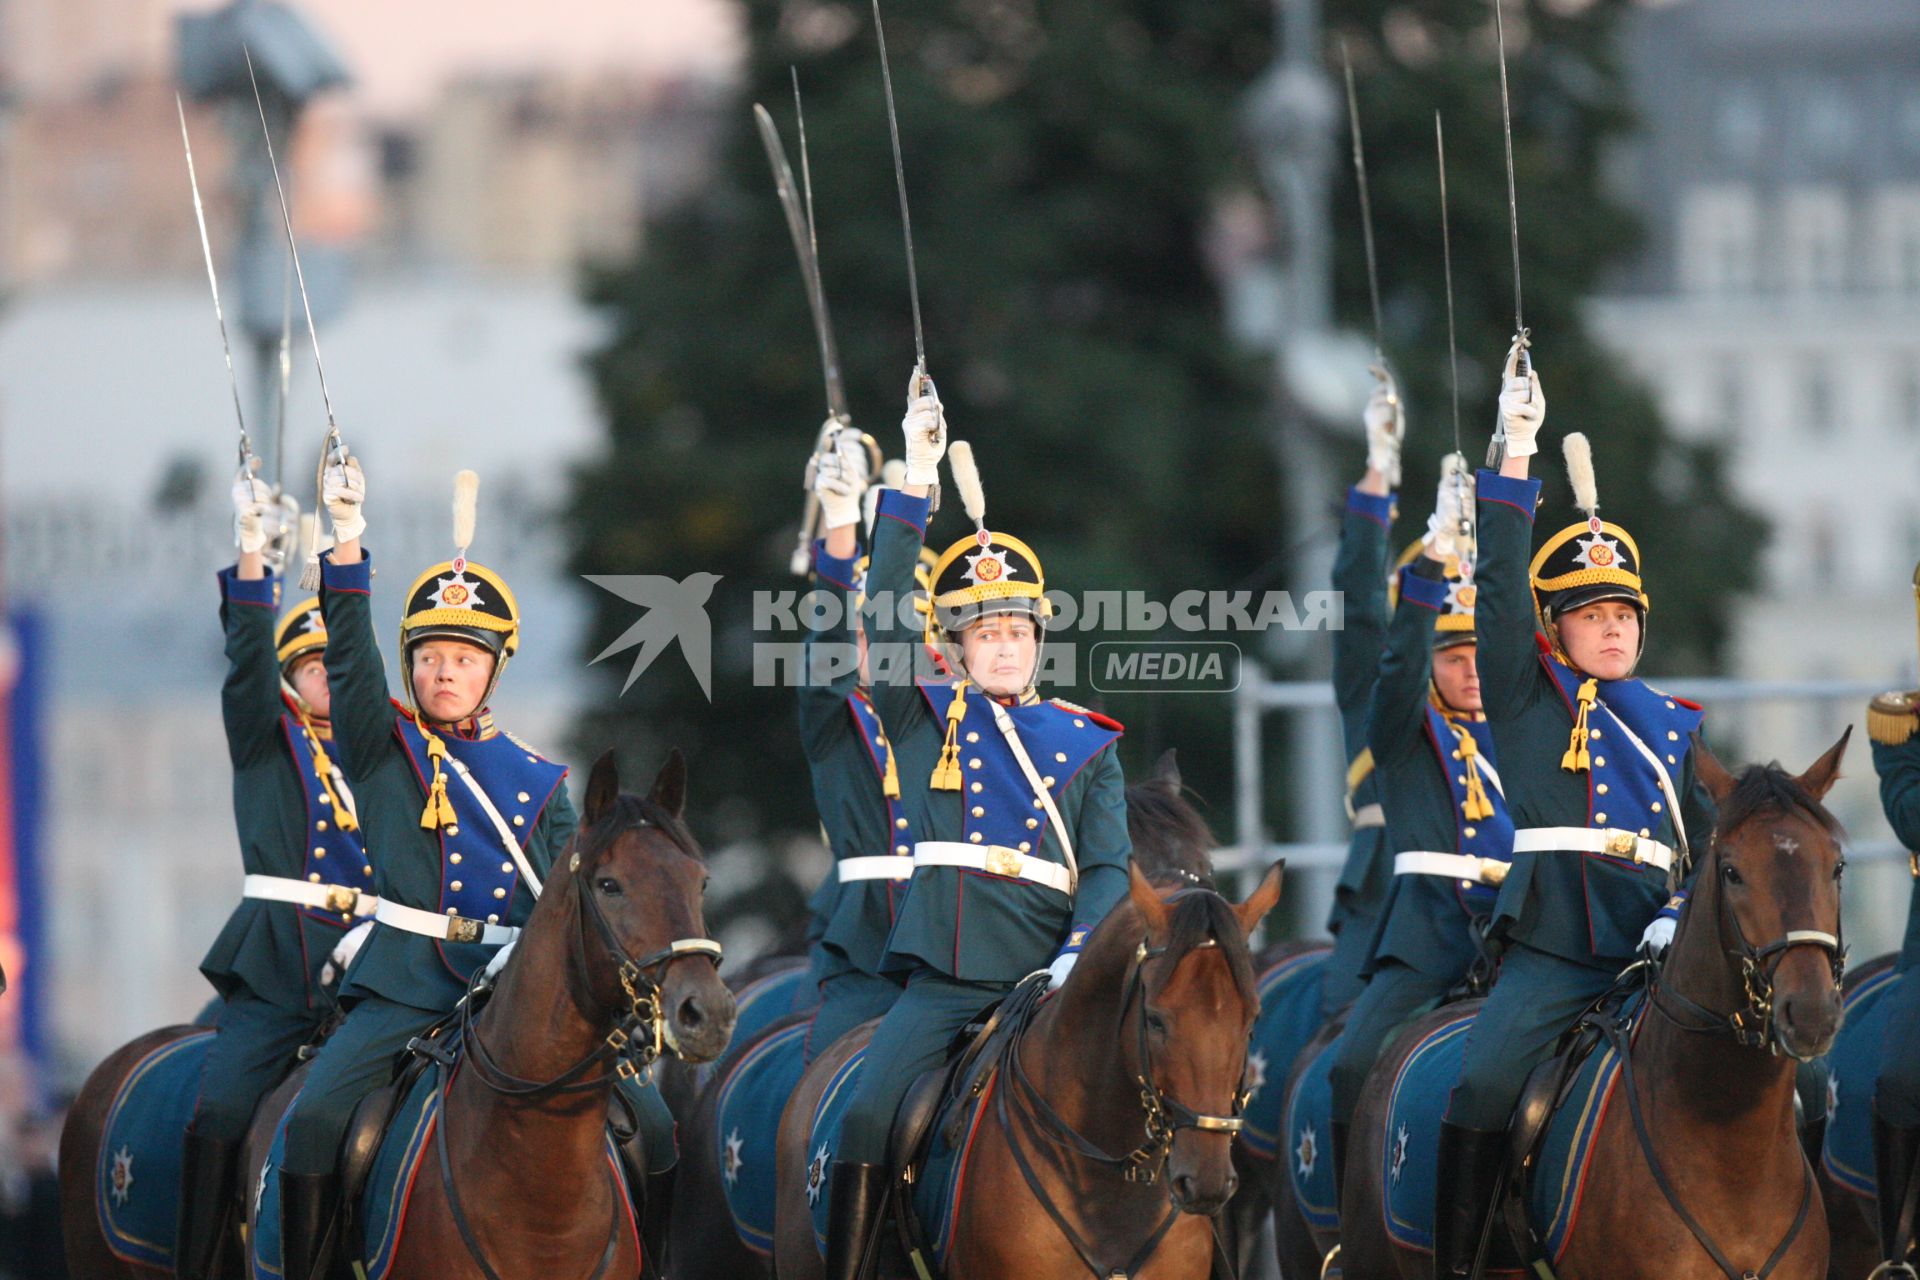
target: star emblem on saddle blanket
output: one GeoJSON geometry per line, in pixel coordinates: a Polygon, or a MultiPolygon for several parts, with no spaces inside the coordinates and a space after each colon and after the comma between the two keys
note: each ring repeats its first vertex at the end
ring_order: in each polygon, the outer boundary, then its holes
{"type": "Polygon", "coordinates": [[[1317,1135],[1314,1126],[1310,1123],[1303,1128],[1295,1150],[1299,1177],[1310,1178],[1317,1163],[1318,1153],[1317,1135]]]}
{"type": "Polygon", "coordinates": [[[436,579],[436,588],[432,600],[436,607],[454,609],[473,609],[478,607],[481,601],[479,593],[480,583],[466,576],[464,572],[456,571],[452,576],[436,579]]]}
{"type": "Polygon", "coordinates": [[[110,1194],[117,1205],[124,1205],[128,1202],[133,1182],[132,1157],[129,1148],[123,1145],[113,1155],[110,1176],[110,1194]]]}
{"type": "Polygon", "coordinates": [[[260,1207],[265,1199],[271,1165],[270,1158],[263,1161],[255,1189],[252,1209],[256,1219],[260,1211],[260,1207]]]}
{"type": "Polygon", "coordinates": [[[1256,1050],[1249,1056],[1246,1067],[1245,1086],[1246,1097],[1249,1102],[1259,1094],[1267,1080],[1269,1062],[1263,1050],[1256,1050]]]}
{"type": "Polygon", "coordinates": [[[1408,1157],[1408,1147],[1411,1134],[1403,1122],[1395,1133],[1390,1163],[1390,1182],[1396,1186],[1399,1182],[1408,1157]]]}
{"type": "Polygon", "coordinates": [[[1827,1084],[1827,1112],[1829,1120],[1836,1114],[1839,1108],[1839,1101],[1838,1078],[1837,1072],[1831,1072],[1827,1084]]]}
{"type": "Polygon", "coordinates": [[[743,1144],[737,1125],[727,1136],[724,1143],[723,1166],[723,1176],[729,1188],[736,1183],[743,1163],[741,1152],[743,1144]]]}
{"type": "Polygon", "coordinates": [[[806,1193],[810,1206],[817,1204],[824,1189],[829,1152],[827,1144],[823,1142],[814,1155],[808,1166],[807,1174],[806,1193]]]}

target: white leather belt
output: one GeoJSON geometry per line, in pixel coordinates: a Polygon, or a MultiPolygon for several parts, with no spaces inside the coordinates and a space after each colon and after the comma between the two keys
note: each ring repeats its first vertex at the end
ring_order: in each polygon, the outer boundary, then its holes
{"type": "Polygon", "coordinates": [[[1513,847],[1515,853],[1570,851],[1601,854],[1654,866],[1664,871],[1670,871],[1675,861],[1674,850],[1663,843],[1621,829],[1603,828],[1546,827],[1516,830],[1513,847]]]}
{"type": "Polygon", "coordinates": [[[503,945],[516,939],[521,932],[520,928],[487,923],[452,914],[440,914],[404,906],[391,901],[382,900],[375,911],[375,919],[379,924],[453,943],[476,943],[492,946],[503,945]]]}
{"type": "Polygon", "coordinates": [[[243,898],[288,903],[341,914],[362,917],[374,914],[380,900],[373,894],[348,887],[273,876],[249,874],[243,880],[243,898]]]}
{"type": "Polygon", "coordinates": [[[1360,807],[1351,814],[1351,826],[1353,830],[1383,827],[1385,823],[1383,805],[1379,803],[1372,803],[1360,807]]]}
{"type": "Polygon", "coordinates": [[[911,877],[915,861],[910,857],[890,853],[886,855],[851,857],[839,860],[836,864],[837,879],[842,883],[871,880],[905,880],[911,877]]]}
{"type": "Polygon", "coordinates": [[[995,875],[1022,879],[1051,888],[1071,897],[1071,878],[1068,868],[1003,846],[970,844],[957,842],[924,841],[915,844],[912,862],[915,868],[927,866],[950,866],[986,872],[995,875]]]}
{"type": "Polygon", "coordinates": [[[1510,868],[1507,862],[1494,858],[1426,851],[1410,851],[1394,854],[1394,875],[1431,875],[1497,887],[1504,881],[1510,868]]]}

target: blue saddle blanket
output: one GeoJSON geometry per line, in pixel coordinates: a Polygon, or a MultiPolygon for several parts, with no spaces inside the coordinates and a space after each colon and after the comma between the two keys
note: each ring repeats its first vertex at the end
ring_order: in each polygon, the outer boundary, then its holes
{"type": "Polygon", "coordinates": [[[773,1243],[777,1181],[777,1134],[786,1102],[801,1080],[805,1042],[810,1023],[799,1022],[769,1033],[745,1050],[728,1070],[719,1087],[712,1138],[717,1145],[718,1165],[736,1233],[749,1250],[770,1257],[773,1243]]]}
{"type": "Polygon", "coordinates": [[[173,1267],[184,1136],[197,1100],[201,1070],[215,1032],[199,1030],[151,1050],[130,1069],[109,1106],[100,1147],[96,1177],[96,1208],[104,1239],[115,1256],[130,1263],[171,1271],[173,1267]]]}
{"type": "MultiPolygon", "coordinates": [[[[1393,1081],[1386,1112],[1382,1172],[1384,1229],[1403,1248],[1432,1251],[1439,1126],[1458,1076],[1477,1003],[1429,1029],[1403,1061],[1393,1081]]],[[[1617,1095],[1621,1064],[1611,1047],[1602,1046],[1587,1057],[1570,1086],[1566,1101],[1552,1117],[1530,1180],[1528,1215],[1551,1263],[1558,1263],[1574,1227],[1587,1177],[1593,1139],[1617,1095]]]]}
{"type": "Polygon", "coordinates": [[[1290,1130],[1282,1121],[1287,1083],[1299,1054],[1320,1030],[1323,976],[1330,949],[1318,949],[1287,957],[1262,973],[1257,981],[1260,1006],[1248,1049],[1247,1085],[1250,1095],[1243,1117],[1242,1145],[1253,1156],[1272,1161],[1281,1143],[1279,1135],[1290,1130]]]}
{"type": "Polygon", "coordinates": [[[791,968],[781,969],[758,978],[736,993],[736,1019],[733,1043],[744,1044],[758,1036],[779,1019],[814,1008],[819,1004],[819,990],[812,984],[808,965],[801,963],[791,968]]]}
{"type": "Polygon", "coordinates": [[[1338,1227],[1337,1200],[1330,1138],[1331,1122],[1331,1093],[1330,1070],[1334,1057],[1333,1042],[1327,1043],[1304,1069],[1287,1104],[1287,1130],[1291,1144],[1287,1163],[1297,1205],[1307,1221],[1317,1230],[1330,1231],[1338,1227]]]}
{"type": "Polygon", "coordinates": [[[1872,1104],[1886,1024],[1894,1002],[1889,998],[1901,976],[1891,967],[1860,982],[1846,995],[1842,1028],[1829,1055],[1829,1116],[1823,1152],[1823,1165],[1831,1180],[1859,1196],[1874,1197],[1877,1193],[1872,1130],[1872,1104]]]}

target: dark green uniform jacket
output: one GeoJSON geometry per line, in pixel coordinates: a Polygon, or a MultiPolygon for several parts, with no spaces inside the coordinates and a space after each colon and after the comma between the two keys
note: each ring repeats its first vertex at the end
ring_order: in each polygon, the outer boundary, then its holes
{"type": "Polygon", "coordinates": [[[1391,870],[1383,826],[1371,810],[1381,802],[1381,785],[1372,766],[1362,758],[1367,749],[1367,718],[1387,627],[1387,576],[1390,557],[1389,536],[1395,512],[1394,497],[1369,495],[1350,487],[1331,584],[1343,596],[1343,626],[1334,634],[1333,681],[1349,777],[1347,804],[1350,816],[1360,815],[1352,832],[1326,928],[1337,935],[1349,916],[1360,915],[1363,929],[1371,929],[1389,886],[1391,870]]]}
{"type": "MultiPolygon", "coordinates": [[[[1006,709],[1070,833],[1080,876],[1074,898],[1032,880],[949,866],[921,866],[912,878],[893,929],[883,967],[899,973],[922,966],[967,982],[1013,982],[1050,963],[1063,946],[1077,943],[1127,893],[1130,856],[1123,777],[1116,750],[1122,727],[1103,716],[1059,702],[1039,701],[1006,709]]],[[[1052,824],[998,729],[989,699],[970,686],[957,739],[963,784],[960,791],[934,790],[929,784],[943,747],[951,686],[936,680],[918,686],[905,676],[920,640],[898,604],[911,596],[929,502],[887,489],[879,502],[870,579],[877,604],[865,614],[874,680],[872,698],[894,748],[910,826],[922,841],[1014,850],[1049,863],[1066,864],[1052,824]]]]}
{"type": "MultiPolygon", "coordinates": [[[[1911,851],[1920,852],[1920,733],[1897,745],[1889,745],[1876,741],[1871,744],[1883,808],[1898,840],[1911,851]]],[[[1907,927],[1899,957],[1899,967],[1905,970],[1920,962],[1920,901],[1920,876],[1913,880],[1907,927]]]]}

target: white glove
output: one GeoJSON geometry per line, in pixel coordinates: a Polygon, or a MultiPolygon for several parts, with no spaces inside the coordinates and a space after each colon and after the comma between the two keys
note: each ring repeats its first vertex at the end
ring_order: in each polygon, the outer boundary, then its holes
{"type": "Polygon", "coordinates": [[[1640,945],[1650,958],[1657,959],[1661,957],[1671,944],[1677,927],[1677,919],[1663,915],[1655,918],[1643,932],[1640,945]]]}
{"type": "Polygon", "coordinates": [[[332,985],[345,973],[360,950],[373,927],[374,921],[365,920],[348,930],[332,951],[321,972],[322,985],[332,985]]]}
{"type": "Polygon", "coordinates": [[[1397,488],[1401,481],[1401,448],[1404,435],[1404,419],[1396,385],[1384,367],[1376,364],[1370,369],[1378,383],[1367,401],[1364,418],[1367,440],[1367,468],[1384,476],[1390,487],[1397,488]]]}
{"type": "Polygon", "coordinates": [[[1508,355],[1499,403],[1499,410],[1506,436],[1506,456],[1516,458],[1528,457],[1537,452],[1537,437],[1544,420],[1546,406],[1538,375],[1530,368],[1525,379],[1516,375],[1521,347],[1516,343],[1508,355]]]}
{"type": "Polygon", "coordinates": [[[484,976],[490,982],[497,978],[506,965],[517,941],[517,938],[504,944],[489,960],[485,967],[484,976]]]}
{"type": "Polygon", "coordinates": [[[322,501],[330,518],[333,537],[336,544],[358,539],[365,530],[365,522],[362,511],[365,495],[365,479],[357,458],[350,456],[345,463],[329,462],[323,472],[322,501]]]}
{"type": "Polygon", "coordinates": [[[249,554],[262,552],[277,530],[278,504],[274,502],[269,485],[250,473],[235,480],[232,491],[232,499],[235,516],[235,539],[241,551],[249,554]]]}
{"type": "Polygon", "coordinates": [[[1057,956],[1048,968],[1049,978],[1048,991],[1057,990],[1064,984],[1079,958],[1079,950],[1065,951],[1057,956]]]}
{"type": "Polygon", "coordinates": [[[905,445],[906,472],[904,480],[907,485],[926,486],[937,484],[939,479],[939,464],[947,449],[947,429],[942,406],[934,394],[916,395],[920,388],[920,375],[917,368],[909,383],[910,404],[902,422],[905,445]]]}
{"type": "Polygon", "coordinates": [[[1451,452],[1443,461],[1434,510],[1430,516],[1424,541],[1435,555],[1443,559],[1459,558],[1463,552],[1462,538],[1473,498],[1473,479],[1463,455],[1451,452]]]}
{"type": "Polygon", "coordinates": [[[857,432],[846,428],[835,430],[829,437],[828,446],[813,459],[813,491],[819,501],[822,514],[822,528],[829,530],[859,523],[862,513],[862,497],[867,487],[868,463],[867,453],[857,432]]]}

